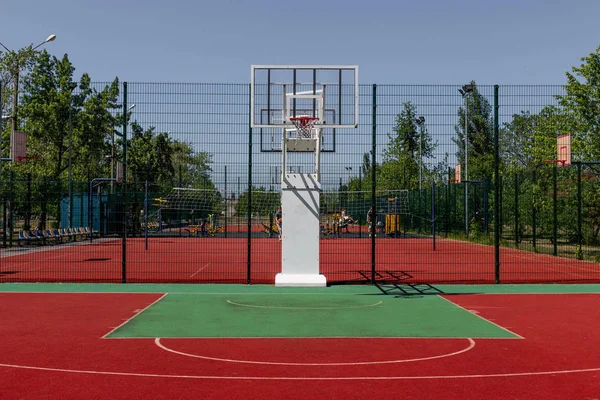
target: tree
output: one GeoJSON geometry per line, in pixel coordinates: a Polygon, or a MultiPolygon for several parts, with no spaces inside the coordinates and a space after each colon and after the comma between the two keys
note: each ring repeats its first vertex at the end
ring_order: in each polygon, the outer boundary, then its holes
{"type": "Polygon", "coordinates": [[[458,148],[457,157],[464,169],[465,163],[465,139],[467,139],[468,165],[469,180],[489,178],[493,173],[494,140],[493,123],[491,115],[492,108],[486,98],[482,96],[476,84],[472,81],[473,90],[470,94],[465,96],[466,111],[464,106],[458,109],[459,122],[455,127],[456,137],[452,138],[458,148]],[[465,132],[465,121],[467,124],[467,132],[465,132]]]}
{"type": "Polygon", "coordinates": [[[409,102],[402,103],[403,110],[397,115],[395,125],[388,137],[389,141],[388,145],[383,152],[383,162],[381,168],[381,175],[378,179],[378,187],[384,188],[388,190],[416,188],[419,186],[419,170],[423,167],[424,174],[428,176],[429,172],[425,165],[420,165],[424,159],[432,158],[436,145],[424,125],[419,126],[417,119],[416,107],[409,102]]]}
{"type": "Polygon", "coordinates": [[[235,207],[236,214],[241,215],[248,215],[250,210],[253,216],[260,216],[264,217],[274,213],[277,208],[281,203],[280,193],[275,191],[268,191],[263,187],[252,187],[252,203],[249,210],[249,195],[248,191],[245,191],[239,195],[238,201],[235,207]]]}
{"type": "Polygon", "coordinates": [[[156,133],[154,126],[145,130],[135,121],[132,125],[132,136],[128,144],[128,167],[131,172],[131,177],[136,181],[141,182],[146,180],[155,184],[163,191],[167,191],[174,187],[200,188],[214,190],[215,186],[210,177],[212,154],[202,151],[196,152],[191,145],[172,138],[168,132],[156,133]]]}
{"type": "Polygon", "coordinates": [[[209,174],[212,170],[210,166],[212,163],[212,154],[204,151],[195,151],[191,144],[174,140],[171,145],[172,149],[172,162],[177,174],[181,181],[181,185],[185,187],[193,187],[202,188],[206,186],[208,181],[212,187],[214,187],[209,174]]]}
{"type": "MultiPolygon", "coordinates": [[[[16,104],[18,101],[18,90],[20,78],[28,73],[35,64],[36,58],[40,52],[31,45],[15,51],[6,50],[4,53],[0,48],[0,84],[3,84],[0,112],[4,115],[4,108],[10,109],[10,113],[5,114],[12,116],[12,126],[15,130],[19,130],[19,116],[16,111],[18,108],[16,104]]],[[[2,157],[8,157],[10,136],[11,129],[6,134],[1,137],[0,147],[3,151],[2,157]]]]}
{"type": "Polygon", "coordinates": [[[48,211],[60,218],[59,200],[65,196],[68,164],[71,158],[74,179],[89,181],[90,177],[105,176],[108,170],[104,157],[107,151],[106,137],[114,125],[114,118],[110,112],[114,106],[118,93],[118,79],[98,92],[92,88],[89,76],[84,74],[79,83],[79,93],[74,94],[71,85],[75,69],[66,55],[61,59],[51,56],[45,51],[36,55],[29,73],[23,80],[20,110],[19,114],[24,122],[23,127],[28,139],[27,162],[13,166],[16,172],[35,176],[34,182],[40,182],[32,187],[31,202],[38,205],[42,226],[45,226],[48,211]],[[50,211],[48,205],[53,206],[50,211]]]}
{"type": "MultiPolygon", "coordinates": [[[[581,58],[581,64],[577,67],[573,67],[571,72],[566,72],[567,82],[565,88],[566,94],[558,97],[559,103],[565,110],[569,123],[569,129],[562,133],[571,133],[571,151],[573,160],[585,162],[600,160],[600,45],[587,56],[581,58]]],[[[589,175],[589,179],[583,178],[583,202],[591,231],[588,236],[590,240],[597,241],[600,230],[600,206],[597,200],[600,196],[600,187],[598,174],[597,170],[589,175]]]]}
{"type": "Polygon", "coordinates": [[[582,64],[578,67],[572,67],[572,73],[566,72],[567,82],[565,87],[566,95],[557,96],[560,104],[565,109],[571,120],[571,132],[573,136],[572,149],[573,154],[578,156],[580,160],[600,160],[600,46],[586,57],[581,58],[582,64]]]}
{"type": "Polygon", "coordinates": [[[173,181],[175,173],[172,160],[173,149],[172,146],[172,140],[167,133],[154,133],[155,128],[151,127],[145,131],[136,121],[132,125],[132,134],[128,144],[128,170],[131,172],[130,177],[135,181],[141,182],[146,181],[152,182],[157,185],[171,187],[175,186],[173,181]]]}

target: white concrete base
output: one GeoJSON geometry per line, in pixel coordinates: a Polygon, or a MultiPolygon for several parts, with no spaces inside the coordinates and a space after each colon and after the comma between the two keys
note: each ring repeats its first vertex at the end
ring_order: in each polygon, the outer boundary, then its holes
{"type": "Polygon", "coordinates": [[[277,273],[275,279],[275,287],[326,287],[326,279],[324,275],[318,274],[301,274],[277,273]]]}

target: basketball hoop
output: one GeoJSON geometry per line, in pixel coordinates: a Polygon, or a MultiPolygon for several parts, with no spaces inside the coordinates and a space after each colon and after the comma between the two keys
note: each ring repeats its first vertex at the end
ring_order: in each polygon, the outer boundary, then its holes
{"type": "Polygon", "coordinates": [[[309,139],[313,138],[313,130],[315,125],[319,120],[319,118],[313,117],[306,115],[301,115],[303,116],[291,117],[288,119],[294,124],[297,129],[297,134],[298,138],[305,139],[309,139]]]}
{"type": "Polygon", "coordinates": [[[561,160],[555,159],[553,160],[544,160],[544,162],[549,163],[553,163],[557,164],[558,167],[564,167],[567,162],[567,160],[561,160]]]}

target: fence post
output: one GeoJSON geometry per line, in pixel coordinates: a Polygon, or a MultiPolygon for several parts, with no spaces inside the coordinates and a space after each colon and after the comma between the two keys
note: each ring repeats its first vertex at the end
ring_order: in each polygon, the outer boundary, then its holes
{"type": "Polygon", "coordinates": [[[14,213],[13,214],[14,208],[14,171],[10,167],[9,174],[9,198],[8,207],[9,205],[8,214],[8,221],[9,247],[13,246],[14,219],[13,217],[14,213]]]}
{"type": "Polygon", "coordinates": [[[432,235],[433,249],[435,252],[436,248],[436,237],[435,222],[436,218],[435,199],[435,182],[432,181],[431,186],[431,223],[432,235]]]}
{"type": "Polygon", "coordinates": [[[224,168],[224,184],[225,204],[224,225],[224,235],[226,239],[228,235],[228,218],[229,204],[227,186],[227,165],[225,165],[224,168]]]}
{"type": "Polygon", "coordinates": [[[553,255],[557,257],[557,165],[558,164],[554,163],[553,168],[553,255]]]}
{"type": "Polygon", "coordinates": [[[248,123],[248,135],[249,140],[248,147],[248,187],[247,226],[248,230],[247,235],[247,285],[251,284],[251,246],[252,242],[251,237],[252,233],[251,229],[252,225],[252,154],[253,148],[251,118],[252,118],[251,111],[251,88],[249,84],[248,123]]]}
{"type": "Polygon", "coordinates": [[[145,246],[145,250],[148,250],[148,197],[148,180],[146,180],[145,183],[145,187],[144,208],[144,226],[145,246]]]}
{"type": "Polygon", "coordinates": [[[494,204],[494,218],[495,222],[494,231],[494,252],[495,274],[495,283],[500,283],[500,224],[498,223],[500,220],[500,182],[499,167],[500,163],[499,148],[499,106],[498,102],[499,96],[499,85],[494,85],[494,175],[495,179],[494,204]]]}
{"type": "Polygon", "coordinates": [[[514,199],[515,200],[514,207],[515,229],[514,236],[515,243],[515,247],[518,248],[519,246],[519,184],[518,173],[515,169],[514,176],[514,192],[515,190],[514,199]]]}
{"type": "Polygon", "coordinates": [[[377,116],[377,85],[373,83],[372,90],[372,139],[371,162],[372,166],[371,177],[372,181],[371,190],[371,205],[373,211],[370,222],[371,226],[369,228],[371,237],[371,284],[375,285],[376,256],[376,240],[375,242],[376,234],[377,206],[376,201],[376,138],[377,116]]]}
{"type": "Polygon", "coordinates": [[[581,173],[581,165],[582,165],[579,161],[577,164],[577,238],[578,252],[581,248],[582,242],[582,196],[581,173]]]}
{"type": "Polygon", "coordinates": [[[537,182],[537,170],[534,168],[532,172],[533,194],[532,192],[533,197],[532,206],[532,236],[533,234],[532,241],[534,252],[537,248],[536,238],[537,212],[537,208],[535,202],[535,194],[537,182]]]}
{"type": "Polygon", "coordinates": [[[483,215],[484,229],[484,233],[488,234],[488,226],[489,214],[488,210],[489,206],[488,195],[488,179],[486,176],[483,180],[483,215]]]}
{"type": "MultiPolygon", "coordinates": [[[[176,217],[178,221],[179,229],[179,237],[182,237],[182,232],[183,224],[182,222],[183,214],[178,206],[178,208],[176,211],[176,217]]],[[[179,171],[178,187],[181,188],[183,187],[182,180],[182,164],[179,164],[179,171]]],[[[180,198],[181,194],[181,190],[178,190],[178,197],[180,198]]],[[[136,190],[136,198],[137,196],[137,188],[136,190]]]]}
{"type": "Polygon", "coordinates": [[[123,206],[122,249],[122,278],[121,276],[122,283],[126,283],[126,247],[127,225],[127,218],[128,214],[127,205],[127,123],[128,125],[127,116],[128,111],[127,100],[127,82],[123,82],[123,155],[122,179],[123,189],[123,206]]]}
{"type": "MultiPolygon", "coordinates": [[[[499,203],[503,205],[503,198],[504,182],[502,174],[499,178],[499,203]]],[[[504,220],[503,207],[500,207],[499,223],[499,227],[500,233],[499,232],[500,237],[502,237],[503,231],[503,222],[504,220]]]]}
{"type": "Polygon", "coordinates": [[[6,248],[7,236],[7,227],[8,229],[7,220],[7,197],[5,193],[3,193],[2,202],[3,200],[3,227],[2,242],[2,246],[6,248]]]}

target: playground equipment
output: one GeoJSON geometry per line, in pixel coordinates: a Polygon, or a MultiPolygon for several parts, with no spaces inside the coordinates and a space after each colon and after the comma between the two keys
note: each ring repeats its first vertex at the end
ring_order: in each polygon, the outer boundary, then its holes
{"type": "Polygon", "coordinates": [[[385,222],[384,229],[386,235],[394,237],[400,237],[402,230],[401,221],[402,223],[401,215],[407,215],[409,211],[408,202],[408,190],[402,190],[393,197],[388,197],[386,202],[387,210],[385,217],[385,222]]]}

